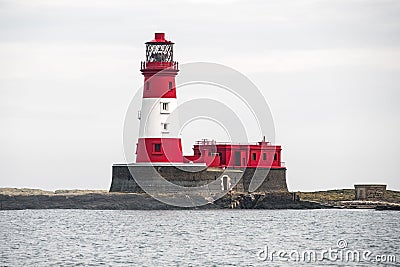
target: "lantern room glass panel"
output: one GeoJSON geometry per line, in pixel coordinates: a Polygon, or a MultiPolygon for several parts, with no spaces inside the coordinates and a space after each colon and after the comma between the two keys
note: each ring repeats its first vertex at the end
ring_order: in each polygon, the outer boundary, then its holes
{"type": "Polygon", "coordinates": [[[147,44],[146,47],[146,61],[149,62],[172,62],[173,60],[173,44],[147,44]]]}

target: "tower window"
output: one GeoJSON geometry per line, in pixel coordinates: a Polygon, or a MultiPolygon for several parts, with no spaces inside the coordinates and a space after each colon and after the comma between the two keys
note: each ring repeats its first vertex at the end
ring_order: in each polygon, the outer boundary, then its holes
{"type": "Polygon", "coordinates": [[[252,160],[256,160],[256,153],[252,153],[252,160]]]}
{"type": "Polygon", "coordinates": [[[164,132],[168,132],[169,129],[168,124],[169,123],[162,123],[162,131],[164,132]]]}
{"type": "Polygon", "coordinates": [[[146,82],[146,90],[150,90],[150,82],[146,82]]]}
{"type": "Polygon", "coordinates": [[[275,152],[274,157],[274,161],[278,160],[277,159],[277,154],[275,152]]]}
{"type": "Polygon", "coordinates": [[[169,103],[164,102],[162,103],[161,104],[161,110],[163,113],[168,112],[169,112],[169,103]]]}
{"type": "Polygon", "coordinates": [[[169,90],[172,90],[173,88],[173,86],[172,82],[169,82],[169,90]]]}
{"type": "Polygon", "coordinates": [[[266,153],[263,153],[263,160],[266,160],[267,158],[267,157],[266,153]]]}
{"type": "Polygon", "coordinates": [[[154,152],[161,152],[161,144],[160,143],[156,143],[155,145],[154,143],[154,152]]]}

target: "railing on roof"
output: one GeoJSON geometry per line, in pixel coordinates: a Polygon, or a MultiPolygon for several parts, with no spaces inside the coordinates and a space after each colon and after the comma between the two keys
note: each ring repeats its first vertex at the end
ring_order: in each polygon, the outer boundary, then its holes
{"type": "Polygon", "coordinates": [[[199,140],[195,142],[195,145],[215,145],[218,143],[214,140],[206,139],[201,139],[203,140],[199,140]]]}
{"type": "MultiPolygon", "coordinates": [[[[195,142],[195,145],[260,145],[260,142],[251,142],[247,143],[237,142],[218,142],[214,140],[207,139],[203,139],[195,142]]],[[[269,142],[265,142],[266,145],[269,146],[274,146],[269,142]]]]}

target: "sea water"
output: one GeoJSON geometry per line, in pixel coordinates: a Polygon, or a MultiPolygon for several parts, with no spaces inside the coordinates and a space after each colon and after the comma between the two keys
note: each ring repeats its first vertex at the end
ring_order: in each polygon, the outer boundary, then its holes
{"type": "Polygon", "coordinates": [[[400,211],[348,210],[334,210],[165,210],[161,211],[71,210],[34,210],[0,211],[0,266],[287,266],[400,266],[400,211]]]}

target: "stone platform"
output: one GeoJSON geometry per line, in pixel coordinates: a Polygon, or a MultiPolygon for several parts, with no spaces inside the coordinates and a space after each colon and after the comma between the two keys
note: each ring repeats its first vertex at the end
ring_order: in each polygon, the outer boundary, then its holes
{"type": "Polygon", "coordinates": [[[112,180],[110,192],[118,192],[143,193],[144,191],[133,177],[139,178],[141,182],[145,184],[146,188],[154,189],[159,192],[172,193],[175,187],[173,185],[188,187],[199,187],[206,186],[209,191],[216,193],[226,191],[266,193],[275,192],[288,192],[286,180],[286,168],[276,168],[272,169],[266,168],[250,168],[242,169],[230,168],[226,169],[218,168],[208,168],[203,165],[185,164],[181,165],[163,164],[151,165],[147,164],[114,164],[112,167],[112,180]],[[171,183],[172,187],[165,183],[160,182],[160,177],[171,183]],[[259,185],[254,188],[254,184],[259,185]]]}

